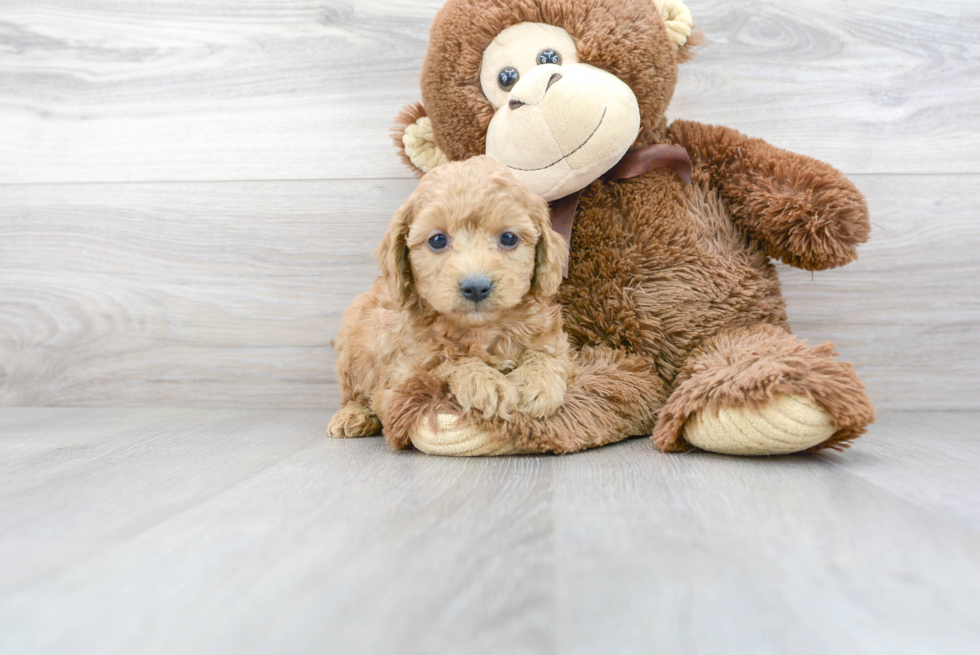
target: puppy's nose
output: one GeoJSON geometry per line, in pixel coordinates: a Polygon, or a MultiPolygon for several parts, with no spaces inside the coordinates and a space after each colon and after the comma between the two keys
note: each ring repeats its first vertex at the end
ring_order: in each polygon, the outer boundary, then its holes
{"type": "Polygon", "coordinates": [[[468,276],[460,283],[460,291],[465,298],[475,303],[479,303],[489,297],[493,288],[493,283],[487,276],[468,276]]]}

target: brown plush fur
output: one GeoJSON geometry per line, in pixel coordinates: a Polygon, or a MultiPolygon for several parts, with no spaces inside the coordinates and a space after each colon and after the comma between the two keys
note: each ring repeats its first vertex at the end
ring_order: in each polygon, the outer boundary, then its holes
{"type": "MultiPolygon", "coordinates": [[[[855,187],[831,166],[725,129],[681,121],[668,128],[664,113],[675,86],[678,62],[690,55],[673,47],[652,0],[449,0],[435,20],[420,83],[439,147],[454,161],[482,153],[492,108],[481,92],[479,73],[482,52],[500,30],[525,21],[549,23],[566,29],[576,41],[582,61],[611,72],[631,86],[641,107],[642,127],[635,145],[678,144],[687,147],[694,164],[693,184],[686,186],[669,170],[656,170],[626,181],[597,180],[583,191],[572,237],[569,275],[559,292],[570,342],[580,351],[576,361],[577,381],[559,412],[544,420],[521,417],[510,423],[466,413],[468,419],[532,452],[567,452],[653,432],[660,448],[683,449],[683,421],[699,410],[713,411],[722,406],[753,406],[784,392],[813,398],[833,416],[838,432],[821,447],[841,447],[864,432],[875,412],[851,366],[835,362],[830,344],[808,349],[791,335],[772,257],[815,271],[849,263],[870,232],[867,205],[855,187]]],[[[403,444],[414,422],[439,410],[462,411],[444,383],[421,377],[393,396],[398,441],[403,444]]]]}
{"type": "Polygon", "coordinates": [[[541,419],[555,412],[563,401],[572,367],[567,337],[562,329],[560,308],[554,301],[567,251],[563,240],[551,230],[546,204],[523,186],[503,167],[484,157],[445,166],[428,175],[395,217],[378,251],[382,274],[370,291],[357,299],[346,314],[336,344],[343,405],[327,431],[334,437],[359,437],[376,433],[387,421],[389,401],[403,383],[425,377],[436,380],[452,393],[460,409],[508,422],[518,413],[541,419]],[[461,293],[461,282],[474,275],[484,276],[494,284],[489,297],[476,304],[461,293]],[[446,236],[448,246],[437,251],[429,247],[429,238],[437,233],[446,236]],[[500,235],[510,232],[520,237],[516,247],[502,244],[500,235]]]}
{"type": "Polygon", "coordinates": [[[517,414],[512,422],[497,418],[487,420],[476,410],[465,411],[453,396],[446,383],[434,375],[420,375],[400,386],[388,404],[389,421],[385,423],[384,433],[389,443],[399,448],[409,447],[412,430],[422,421],[435,422],[436,413],[454,413],[490,431],[497,442],[511,444],[516,451],[532,453],[540,452],[569,453],[600,446],[623,439],[623,435],[650,435],[656,420],[656,408],[662,405],[665,397],[662,381],[643,358],[608,349],[583,348],[574,355],[575,375],[566,392],[564,402],[556,413],[542,419],[517,414]]]}
{"type": "Polygon", "coordinates": [[[780,394],[801,395],[815,401],[826,409],[833,418],[838,431],[822,446],[843,450],[874,418],[874,409],[862,391],[863,387],[850,364],[836,362],[833,344],[825,343],[814,348],[807,347],[785,329],[768,324],[719,333],[696,350],[675,381],[675,389],[661,413],[654,435],[657,446],[669,451],[687,449],[678,438],[685,421],[702,408],[714,413],[723,407],[739,404],[756,407],[780,394]]]}
{"type": "Polygon", "coordinates": [[[857,246],[867,240],[870,234],[867,204],[862,194],[833,167],[817,160],[778,149],[759,139],[752,139],[732,129],[678,120],[671,125],[669,134],[672,141],[688,149],[699,172],[698,179],[704,183],[714,182],[725,200],[734,220],[754,238],[766,246],[767,254],[788,264],[809,270],[822,270],[842,266],[857,258],[857,246]]]}

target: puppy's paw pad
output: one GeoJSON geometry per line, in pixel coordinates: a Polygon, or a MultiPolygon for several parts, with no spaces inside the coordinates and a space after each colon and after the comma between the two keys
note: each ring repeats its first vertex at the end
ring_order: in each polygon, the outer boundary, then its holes
{"type": "Polygon", "coordinates": [[[333,438],[356,438],[377,435],[381,429],[381,425],[377,417],[364,405],[352,403],[343,407],[333,416],[326,433],[333,438]]]}

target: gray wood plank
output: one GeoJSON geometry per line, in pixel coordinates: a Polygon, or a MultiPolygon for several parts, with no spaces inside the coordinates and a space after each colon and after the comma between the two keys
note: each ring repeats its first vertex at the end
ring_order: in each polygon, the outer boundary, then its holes
{"type": "Polygon", "coordinates": [[[333,339],[344,309],[378,272],[372,255],[391,215],[416,184],[412,180],[370,182],[229,184],[28,186],[11,188],[0,200],[0,322],[0,397],[5,405],[149,405],[326,406],[335,399],[333,339]]]}
{"type": "Polygon", "coordinates": [[[845,457],[832,460],[847,471],[929,512],[980,528],[980,477],[977,472],[980,455],[980,418],[974,414],[952,414],[929,412],[885,412],[874,431],[878,438],[863,441],[845,457]],[[959,461],[958,465],[949,465],[950,458],[959,461]]]}
{"type": "MultiPolygon", "coordinates": [[[[442,0],[374,0],[309,2],[305,0],[177,3],[48,0],[4,2],[0,13],[0,182],[263,180],[408,177],[388,140],[387,131],[400,106],[418,99],[417,78],[426,47],[428,27],[442,0]]],[[[735,3],[725,0],[690,0],[691,8],[709,40],[698,58],[683,69],[671,116],[725,124],[831,162],[849,173],[922,172],[979,172],[980,137],[974,128],[980,116],[980,8],[973,0],[942,0],[926,5],[914,1],[779,0],[735,3]]]]}
{"type": "Polygon", "coordinates": [[[0,653],[512,652],[516,653],[641,652],[702,653],[971,653],[980,634],[980,520],[975,469],[980,462],[979,413],[886,413],[869,435],[844,454],[749,460],[701,454],[663,456],[646,438],[573,456],[461,460],[390,451],[380,439],[333,441],[321,436],[328,413],[310,410],[6,409],[0,416],[0,653]]]}
{"type": "Polygon", "coordinates": [[[831,162],[846,173],[962,173],[978,171],[980,135],[972,126],[980,122],[980,8],[974,0],[943,0],[927,4],[915,1],[767,0],[760,2],[732,2],[728,0],[690,0],[689,5],[708,42],[697,58],[683,67],[669,116],[731,126],[783,147],[831,162]]]}
{"type": "Polygon", "coordinates": [[[20,653],[443,652],[447,641],[473,653],[544,652],[547,648],[551,577],[548,460],[450,460],[389,451],[380,438],[349,442],[328,440],[323,433],[329,415],[321,411],[285,412],[146,411],[6,410],[0,413],[0,462],[7,466],[7,488],[0,500],[0,652],[20,653]],[[33,444],[81,443],[107,451],[96,458],[75,445],[75,460],[66,467],[59,452],[33,444]]]}
{"type": "Polygon", "coordinates": [[[980,262],[980,232],[973,203],[980,186],[980,179],[972,176],[925,177],[887,176],[858,176],[855,181],[868,198],[874,225],[871,240],[860,248],[858,261],[841,269],[813,274],[784,266],[780,268],[790,319],[796,333],[814,343],[826,340],[835,341],[845,361],[854,361],[873,398],[884,409],[980,409],[980,262]]]}
{"type": "MultiPolygon", "coordinates": [[[[332,340],[345,307],[377,274],[372,254],[392,213],[414,186],[411,180],[384,181],[191,184],[9,186],[0,198],[0,365],[0,405],[330,407],[336,402],[332,340]]],[[[872,397],[885,409],[980,409],[980,273],[976,256],[980,234],[973,207],[980,177],[859,176],[856,182],[869,197],[877,229],[855,265],[814,275],[784,268],[782,272],[791,320],[798,334],[813,341],[834,340],[867,381],[872,397]]]]}
{"type": "Polygon", "coordinates": [[[976,414],[890,413],[847,453],[784,459],[736,459],[702,453],[670,457],[650,451],[643,442],[560,459],[555,473],[558,570],[576,572],[560,578],[559,595],[570,599],[556,625],[560,653],[594,653],[615,642],[617,653],[973,653],[980,630],[980,523],[959,513],[964,503],[978,504],[977,485],[966,481],[980,462],[976,414]],[[926,470],[948,469],[953,479],[914,470],[925,461],[926,470]],[[946,502],[957,495],[963,497],[950,508],[946,502]],[[933,499],[927,506],[917,500],[924,495],[933,499]]]}

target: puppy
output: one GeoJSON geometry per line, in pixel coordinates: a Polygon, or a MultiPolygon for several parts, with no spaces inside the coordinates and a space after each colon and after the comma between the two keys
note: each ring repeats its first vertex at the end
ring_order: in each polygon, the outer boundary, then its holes
{"type": "Polygon", "coordinates": [[[392,393],[404,382],[422,373],[432,374],[449,388],[464,411],[478,410],[485,416],[512,420],[516,411],[540,418],[554,413],[563,401],[572,368],[568,340],[562,328],[560,307],[553,299],[561,281],[568,246],[551,228],[547,204],[517,181],[504,167],[482,156],[464,162],[442,165],[423,177],[417,189],[395,215],[377,253],[382,274],[368,292],[358,297],[345,314],[336,344],[342,407],[329,423],[328,434],[337,438],[370,436],[381,430],[392,393]]]}

